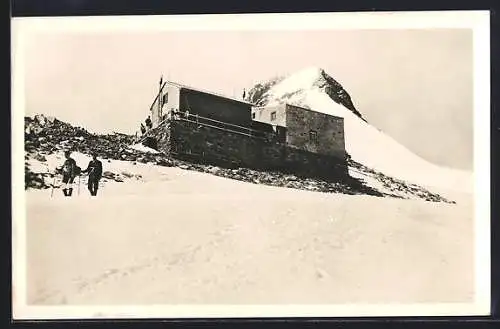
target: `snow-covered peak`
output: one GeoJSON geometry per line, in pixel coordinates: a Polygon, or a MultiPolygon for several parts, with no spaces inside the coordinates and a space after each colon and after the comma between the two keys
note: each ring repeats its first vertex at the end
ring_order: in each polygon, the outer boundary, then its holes
{"type": "Polygon", "coordinates": [[[469,192],[472,188],[472,176],[470,172],[439,167],[421,158],[393,139],[368,123],[355,108],[347,91],[324,70],[316,66],[311,66],[302,69],[292,74],[260,84],[249,93],[258,106],[268,106],[285,103],[344,118],[344,131],[346,151],[354,161],[392,177],[424,186],[435,187],[469,192]]]}
{"type": "Polygon", "coordinates": [[[309,66],[293,73],[287,75],[280,85],[286,85],[293,88],[293,86],[298,87],[302,87],[303,89],[307,89],[313,86],[315,82],[323,78],[323,73],[325,72],[322,68],[315,66],[309,66]]]}
{"type": "Polygon", "coordinates": [[[322,79],[322,72],[324,72],[321,68],[313,66],[303,69],[293,74],[289,75],[282,81],[272,88],[272,94],[275,101],[282,97],[286,94],[318,88],[317,85],[318,80],[322,79]]]}
{"type": "Polygon", "coordinates": [[[286,103],[295,105],[308,107],[304,100],[309,92],[319,91],[325,93],[336,103],[353,113],[364,121],[366,121],[355,107],[349,95],[345,89],[321,67],[315,66],[307,66],[293,73],[275,78],[267,82],[258,84],[249,90],[248,96],[248,100],[259,106],[273,105],[286,103]]]}

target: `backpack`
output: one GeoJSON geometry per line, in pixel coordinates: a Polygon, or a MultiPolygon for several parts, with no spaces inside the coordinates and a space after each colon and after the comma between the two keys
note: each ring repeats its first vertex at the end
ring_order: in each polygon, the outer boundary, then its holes
{"type": "Polygon", "coordinates": [[[82,170],[81,169],[79,166],[75,165],[73,171],[73,177],[79,176],[80,175],[82,170]]]}

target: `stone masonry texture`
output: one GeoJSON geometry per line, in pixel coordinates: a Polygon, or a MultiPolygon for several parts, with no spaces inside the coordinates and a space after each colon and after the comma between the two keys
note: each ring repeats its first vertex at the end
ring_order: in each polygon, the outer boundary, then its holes
{"type": "Polygon", "coordinates": [[[345,161],[333,156],[319,154],[289,146],[275,137],[271,134],[266,138],[258,138],[182,120],[169,120],[163,123],[159,127],[148,132],[148,136],[156,139],[157,149],[168,155],[182,159],[233,168],[242,167],[263,170],[275,170],[310,177],[317,177],[327,179],[333,179],[347,174],[347,167],[345,161]]]}
{"type": "Polygon", "coordinates": [[[343,118],[333,116],[310,110],[290,105],[286,105],[286,109],[287,145],[298,148],[302,150],[318,154],[335,156],[341,160],[345,159],[344,125],[343,118]],[[315,133],[317,138],[311,141],[311,133],[315,133]]]}

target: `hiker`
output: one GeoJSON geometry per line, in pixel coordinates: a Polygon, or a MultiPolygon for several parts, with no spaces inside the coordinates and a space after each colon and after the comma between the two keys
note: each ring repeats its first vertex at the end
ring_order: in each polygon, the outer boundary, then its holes
{"type": "Polygon", "coordinates": [[[152,128],[152,122],[150,117],[149,115],[145,121],[148,131],[149,130],[152,128]]]}
{"type": "Polygon", "coordinates": [[[92,159],[89,163],[87,169],[86,169],[81,172],[86,173],[88,173],[88,189],[90,193],[92,196],[96,196],[98,188],[99,182],[102,176],[102,162],[98,160],[97,159],[97,154],[95,151],[92,155],[92,159]]]}
{"type": "Polygon", "coordinates": [[[56,168],[56,172],[62,172],[63,177],[62,180],[63,192],[65,196],[71,196],[73,189],[72,185],[75,177],[76,177],[77,167],[76,162],[71,156],[71,151],[65,151],[65,157],[66,159],[62,166],[63,167],[56,168]]]}
{"type": "Polygon", "coordinates": [[[145,126],[141,123],[141,131],[142,135],[144,135],[146,131],[146,130],[145,126]]]}

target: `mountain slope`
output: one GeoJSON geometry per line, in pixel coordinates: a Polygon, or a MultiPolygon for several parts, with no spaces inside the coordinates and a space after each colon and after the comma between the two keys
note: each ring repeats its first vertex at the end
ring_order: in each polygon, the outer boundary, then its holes
{"type": "MultiPolygon", "coordinates": [[[[255,100],[258,105],[270,105],[287,103],[304,107],[313,110],[344,118],[346,151],[355,161],[389,176],[423,186],[463,192],[472,192],[472,173],[466,171],[440,167],[421,158],[387,135],[368,123],[354,106],[349,95],[341,85],[332,78],[322,69],[315,67],[309,67],[289,76],[278,79],[264,91],[260,90],[260,98],[255,100]]],[[[250,89],[249,97],[255,96],[254,89],[250,89]]]]}
{"type": "Polygon", "coordinates": [[[135,169],[144,171],[143,180],[105,185],[97,198],[92,200],[85,189],[71,200],[65,199],[59,191],[52,199],[46,191],[38,190],[27,192],[27,263],[27,302],[40,305],[181,304],[297,304],[390,303],[469,302],[474,296],[474,234],[470,200],[459,200],[455,205],[402,199],[332,193],[319,193],[252,184],[172,167],[148,166],[142,164],[135,169]]]}
{"type": "Polygon", "coordinates": [[[357,194],[371,195],[381,197],[386,196],[409,199],[421,199],[438,202],[451,202],[437,193],[433,193],[424,188],[389,177],[351,160],[351,177],[347,177],[335,182],[296,176],[277,171],[269,172],[254,170],[247,168],[225,168],[203,164],[190,163],[186,161],[170,158],[163,154],[139,144],[133,144],[133,137],[122,134],[102,135],[92,134],[83,129],[58,120],[54,118],[48,119],[42,115],[38,115],[33,118],[25,118],[25,188],[47,188],[54,184],[54,170],[64,162],[63,150],[71,150],[79,166],[85,167],[90,159],[89,153],[97,152],[99,158],[103,159],[104,168],[103,183],[121,183],[127,180],[141,179],[149,175],[151,181],[155,181],[155,175],[151,176],[150,171],[157,171],[162,167],[168,167],[173,166],[188,170],[192,170],[251,183],[330,193],[357,194]],[[143,163],[149,168],[145,173],[143,163]]]}

